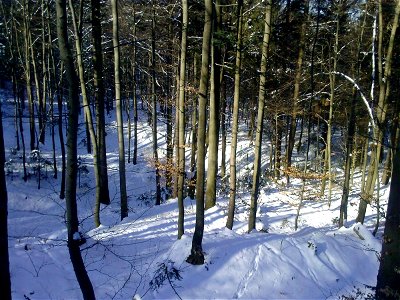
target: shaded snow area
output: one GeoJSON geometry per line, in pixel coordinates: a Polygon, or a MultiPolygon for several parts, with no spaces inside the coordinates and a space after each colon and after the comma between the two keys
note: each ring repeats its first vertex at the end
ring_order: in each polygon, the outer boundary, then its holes
{"type": "MultiPolygon", "coordinates": [[[[368,207],[365,225],[354,223],[359,201],[360,172],[356,173],[350,198],[347,227],[337,230],[341,193],[341,162],[337,162],[336,177],[333,185],[332,202],[329,208],[327,196],[318,196],[320,181],[314,180],[307,182],[304,201],[300,214],[298,231],[293,230],[302,182],[295,179],[286,187],[286,179],[276,180],[264,175],[258,205],[256,230],[247,234],[248,211],[250,200],[248,179],[252,175],[253,145],[248,141],[246,125],[241,126],[238,150],[238,183],[237,206],[233,231],[225,228],[228,200],[227,190],[220,181],[216,207],[206,211],[203,247],[206,263],[200,266],[192,266],[185,261],[190,252],[192,236],[194,231],[196,202],[189,198],[185,198],[185,233],[181,240],[177,240],[177,199],[166,200],[159,206],[155,206],[155,175],[151,160],[151,128],[146,122],[146,117],[141,115],[138,131],[138,165],[127,164],[127,186],[129,206],[129,216],[120,222],[117,134],[113,116],[107,116],[107,144],[111,205],[101,207],[101,226],[94,229],[93,214],[95,191],[92,156],[86,153],[84,144],[85,132],[83,123],[79,133],[79,155],[83,166],[77,191],[77,199],[81,233],[87,240],[81,247],[83,258],[98,299],[289,299],[371,299],[376,281],[383,228],[381,223],[376,238],[372,234],[376,220],[376,206],[368,207]]],[[[27,182],[22,181],[21,151],[14,151],[15,143],[12,98],[3,91],[0,95],[3,103],[9,201],[9,246],[11,269],[12,293],[14,299],[81,299],[82,297],[70,260],[66,242],[65,201],[58,198],[61,172],[55,180],[50,164],[42,168],[41,186],[38,190],[38,176],[34,172],[34,161],[28,159],[28,170],[31,174],[27,182]]],[[[166,158],[165,123],[160,115],[159,131],[160,159],[166,158]]],[[[48,128],[46,135],[46,144],[40,146],[41,158],[52,162],[51,136],[48,128]]],[[[268,169],[270,145],[266,138],[263,162],[264,169],[268,169]]],[[[386,204],[389,188],[385,186],[380,189],[382,211],[386,204]]],[[[57,162],[61,163],[58,135],[56,137],[57,162]]],[[[294,164],[301,163],[302,154],[295,153],[294,164]]],[[[26,122],[25,138],[27,146],[29,130],[26,122]]],[[[76,238],[82,237],[76,232],[76,238]]]]}

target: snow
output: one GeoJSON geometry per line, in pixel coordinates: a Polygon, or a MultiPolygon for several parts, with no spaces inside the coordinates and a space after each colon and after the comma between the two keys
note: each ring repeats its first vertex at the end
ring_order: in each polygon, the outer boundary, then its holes
{"type": "MultiPolygon", "coordinates": [[[[97,299],[250,299],[343,299],[347,297],[362,299],[373,293],[379,264],[382,226],[375,238],[371,233],[375,225],[376,207],[368,207],[365,225],[354,223],[359,201],[356,188],[351,192],[348,215],[348,228],[337,229],[341,194],[340,185],[335,184],[330,208],[326,198],[318,196],[319,181],[310,179],[307,185],[299,222],[299,231],[293,230],[302,181],[293,179],[288,189],[285,185],[286,180],[265,179],[258,203],[256,229],[247,234],[248,211],[250,200],[247,178],[251,175],[254,147],[246,138],[247,134],[243,124],[239,136],[237,205],[233,231],[225,227],[229,194],[219,191],[216,206],[206,211],[203,245],[205,264],[200,266],[189,265],[186,260],[190,252],[195,220],[196,200],[185,198],[185,234],[177,241],[177,199],[171,199],[158,206],[154,206],[155,176],[151,163],[151,128],[145,123],[146,117],[140,116],[138,165],[127,164],[127,186],[129,205],[129,216],[120,222],[119,207],[118,149],[114,117],[108,117],[107,140],[111,205],[101,207],[101,226],[95,229],[93,219],[94,185],[91,155],[86,155],[83,143],[79,143],[79,154],[90,173],[81,175],[77,201],[81,232],[88,241],[80,247],[97,299]]],[[[9,245],[13,299],[81,299],[82,297],[69,257],[66,240],[65,201],[58,198],[60,182],[52,177],[51,170],[41,183],[41,189],[37,190],[37,175],[32,175],[26,183],[21,179],[20,152],[14,153],[10,149],[15,146],[14,131],[5,129],[6,161],[12,161],[13,172],[6,177],[9,201],[9,245]]],[[[165,125],[159,122],[159,139],[161,158],[165,153],[165,125]]],[[[4,112],[11,112],[12,96],[1,90],[4,112]]],[[[40,148],[42,158],[51,159],[51,142],[40,148]]],[[[4,128],[13,128],[13,117],[4,113],[4,128]]],[[[389,189],[381,186],[381,205],[385,205],[389,189]]],[[[361,179],[360,173],[356,173],[354,181],[357,188],[361,179]]],[[[263,167],[267,168],[268,152],[264,151],[263,167]]],[[[301,162],[301,156],[294,156],[294,165],[301,162]]],[[[81,142],[85,133],[82,126],[79,136],[81,142]]],[[[229,160],[229,143],[226,154],[229,160]]],[[[76,231],[74,238],[81,238],[76,231]]],[[[49,129],[46,138],[50,142],[49,129]]]]}

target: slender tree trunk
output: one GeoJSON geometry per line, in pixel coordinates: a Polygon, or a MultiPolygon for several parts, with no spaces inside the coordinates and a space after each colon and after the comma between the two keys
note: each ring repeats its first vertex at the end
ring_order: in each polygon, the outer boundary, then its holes
{"type": "MultiPolygon", "coordinates": [[[[339,223],[339,228],[346,225],[347,221],[347,211],[348,199],[352,175],[351,169],[354,169],[351,165],[352,164],[354,165],[357,159],[356,154],[355,148],[353,144],[356,126],[355,121],[355,108],[358,94],[356,90],[357,89],[353,89],[353,96],[351,101],[351,105],[348,126],[346,146],[345,172],[342,197],[341,201],[339,223]]],[[[364,14],[363,22],[361,27],[361,31],[357,49],[357,63],[356,68],[357,78],[359,77],[360,71],[360,51],[361,43],[363,38],[366,19],[367,13],[364,14]]]]}
{"type": "MultiPolygon", "coordinates": [[[[64,199],[65,197],[66,170],[66,152],[64,140],[63,127],[63,106],[62,102],[63,98],[62,95],[61,86],[63,85],[63,81],[64,63],[61,64],[60,76],[60,80],[56,91],[57,95],[58,117],[58,132],[60,144],[61,151],[62,167],[61,176],[60,199],[64,199]]],[[[53,61],[53,67],[54,65],[54,59],[53,61]]]]}
{"type": "MultiPolygon", "coordinates": [[[[382,0],[378,0],[378,7],[379,11],[378,16],[379,23],[378,38],[378,60],[379,94],[378,104],[376,107],[376,112],[378,124],[381,125],[385,124],[387,109],[387,99],[389,95],[389,86],[391,71],[391,67],[393,54],[394,42],[398,25],[400,10],[400,0],[396,0],[396,6],[388,45],[384,65],[382,60],[383,50],[383,25],[382,0]]],[[[374,192],[375,182],[379,175],[376,171],[375,162],[378,164],[382,149],[382,142],[383,132],[379,125],[374,128],[374,138],[377,144],[372,148],[371,161],[368,172],[367,181],[362,192],[362,197],[360,200],[358,215],[355,221],[363,223],[364,222],[367,205],[372,197],[374,192]]]]}
{"type": "Polygon", "coordinates": [[[241,71],[242,43],[243,13],[243,0],[238,0],[237,13],[237,42],[235,68],[234,91],[233,110],[232,133],[231,143],[230,164],[230,184],[229,203],[227,220],[226,227],[232,230],[234,218],[235,205],[236,193],[236,162],[237,144],[238,126],[239,104],[240,97],[241,71]]]}
{"type": "MultiPolygon", "coordinates": [[[[193,101],[192,108],[193,106],[192,117],[192,122],[191,127],[192,125],[191,150],[191,155],[190,168],[191,176],[189,184],[188,193],[190,198],[194,199],[195,191],[195,184],[196,186],[195,180],[196,176],[195,172],[196,168],[196,164],[197,142],[197,106],[197,97],[195,96],[193,97],[193,101]]],[[[197,66],[198,56],[195,52],[194,56],[194,60],[193,69],[194,79],[193,79],[195,87],[198,84],[196,79],[197,77],[197,66]]]]}
{"type": "Polygon", "coordinates": [[[79,233],[79,224],[78,219],[76,197],[77,175],[77,145],[78,117],[79,107],[78,80],[74,68],[70,47],[68,43],[67,27],[66,0],[56,0],[57,24],[57,33],[61,59],[64,63],[66,71],[66,79],[68,94],[68,114],[67,157],[66,197],[66,212],[67,220],[66,220],[68,236],[68,247],[72,264],[83,295],[84,299],[95,299],[94,291],[89,277],[86,271],[79,247],[82,240],[76,238],[79,233]]]}
{"type": "Polygon", "coordinates": [[[214,37],[212,38],[211,71],[211,83],[210,98],[208,136],[209,143],[208,164],[206,186],[206,190],[205,209],[208,209],[216,205],[216,188],[218,165],[218,155],[219,133],[220,96],[221,92],[220,90],[221,54],[221,48],[218,39],[218,34],[220,33],[221,15],[221,11],[220,0],[215,0],[215,4],[213,5],[214,13],[213,23],[214,31],[214,37]]]}
{"type": "Polygon", "coordinates": [[[182,0],[182,33],[181,44],[180,67],[179,97],[179,108],[178,106],[179,114],[178,145],[179,149],[178,158],[178,204],[179,213],[178,220],[178,238],[179,240],[184,233],[184,198],[183,191],[184,187],[185,167],[185,99],[186,61],[187,39],[188,17],[188,5],[187,0],[182,0]]]}
{"type": "Polygon", "coordinates": [[[151,113],[152,119],[152,123],[153,145],[153,158],[155,163],[156,187],[156,205],[161,205],[161,193],[160,178],[160,174],[158,156],[157,131],[157,112],[156,89],[155,87],[156,83],[155,60],[155,32],[156,28],[154,0],[152,0],[152,35],[151,68],[151,89],[152,97],[151,95],[152,105],[151,113]]]}
{"type": "Polygon", "coordinates": [[[118,10],[118,0],[112,0],[111,2],[113,23],[113,36],[114,58],[114,69],[115,91],[116,109],[117,121],[118,133],[119,155],[119,172],[120,182],[121,220],[128,216],[128,206],[126,186],[125,158],[124,134],[123,125],[121,95],[120,72],[120,56],[119,43],[119,39],[118,10]]]}
{"type": "Polygon", "coordinates": [[[8,237],[8,227],[7,223],[8,207],[8,200],[6,184],[6,180],[4,168],[5,162],[5,153],[3,133],[2,116],[1,101],[0,104],[0,293],[1,299],[11,300],[11,286],[9,264],[8,237]]]}
{"type": "Polygon", "coordinates": [[[272,0],[267,0],[265,10],[264,33],[262,49],[262,53],[260,71],[260,77],[258,101],[258,107],[256,131],[255,152],[254,163],[253,180],[251,194],[251,200],[249,213],[248,232],[250,232],[255,229],[256,221],[257,204],[259,191],[259,183],[261,171],[261,153],[262,137],[264,113],[265,99],[265,88],[269,43],[271,31],[271,12],[272,0]]]}
{"type": "Polygon", "coordinates": [[[393,171],[386,217],[386,221],[383,238],[380,265],[377,278],[376,295],[376,299],[399,299],[400,295],[400,288],[399,284],[400,280],[400,275],[399,271],[400,263],[400,203],[398,196],[400,193],[400,151],[397,151],[394,160],[393,171]]]}
{"type": "Polygon", "coordinates": [[[98,152],[100,176],[100,185],[101,203],[106,205],[110,204],[110,200],[108,182],[108,172],[106,152],[105,112],[104,108],[105,102],[105,92],[103,76],[103,62],[102,39],[101,10],[101,0],[91,0],[92,12],[92,28],[93,50],[93,54],[92,58],[93,62],[93,76],[94,98],[96,113],[96,125],[98,152]]]}
{"type": "MultiPolygon", "coordinates": [[[[300,84],[302,77],[302,68],[304,53],[307,24],[306,23],[309,11],[309,0],[306,0],[305,3],[304,14],[301,27],[298,54],[294,86],[293,99],[293,104],[292,115],[290,119],[290,124],[287,150],[286,157],[287,166],[285,167],[289,170],[291,166],[292,155],[295,141],[295,137],[297,126],[297,118],[299,107],[300,84]]],[[[288,171],[287,180],[287,185],[289,185],[289,173],[288,171]]],[[[289,6],[290,6],[290,1],[288,2],[289,6]]]]}
{"type": "Polygon", "coordinates": [[[202,58],[199,93],[199,117],[198,126],[197,149],[197,161],[196,192],[196,220],[195,231],[193,236],[191,253],[186,262],[196,265],[203,264],[204,262],[204,255],[202,246],[202,242],[204,230],[204,190],[205,168],[205,158],[206,126],[207,101],[209,74],[209,60],[211,44],[212,20],[212,7],[213,5],[211,0],[204,0],[205,6],[205,16],[202,47],[202,58]]]}
{"type": "MultiPolygon", "coordinates": [[[[77,55],[77,60],[79,76],[82,97],[84,109],[86,124],[93,149],[94,173],[95,177],[96,193],[94,213],[94,221],[96,227],[100,226],[100,213],[101,193],[100,186],[101,186],[98,155],[98,148],[95,131],[92,119],[92,113],[90,108],[90,104],[88,99],[87,94],[84,75],[84,67],[82,57],[81,34],[79,30],[74,8],[72,1],[73,0],[69,0],[69,5],[72,16],[72,19],[75,37],[75,43],[77,55]]],[[[79,23],[81,23],[82,14],[79,17],[79,23]]]]}
{"type": "Polygon", "coordinates": [[[24,24],[24,31],[25,53],[25,72],[26,90],[28,101],[29,117],[30,139],[30,149],[32,152],[35,148],[35,124],[34,107],[32,91],[31,82],[31,66],[30,62],[31,58],[30,53],[30,46],[29,40],[30,24],[29,19],[30,13],[29,2],[28,0],[24,0],[23,4],[24,24]]]}
{"type": "MultiPolygon", "coordinates": [[[[340,25],[339,21],[342,14],[342,1],[340,0],[338,4],[336,18],[336,25],[335,42],[333,52],[333,62],[332,71],[329,76],[330,80],[330,89],[329,112],[329,116],[327,124],[327,144],[326,148],[325,153],[327,160],[327,164],[325,164],[325,169],[324,174],[328,173],[328,206],[330,207],[331,203],[332,185],[331,152],[332,132],[333,109],[335,97],[335,87],[336,75],[335,75],[337,68],[339,37],[339,33],[340,25]]],[[[322,186],[321,195],[325,194],[324,193],[324,189],[326,178],[325,175],[322,181],[322,186]]]]}

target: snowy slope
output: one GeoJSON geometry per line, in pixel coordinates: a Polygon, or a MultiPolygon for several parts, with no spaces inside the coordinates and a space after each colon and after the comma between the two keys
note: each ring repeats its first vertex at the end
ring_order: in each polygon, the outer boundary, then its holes
{"type": "MultiPolygon", "coordinates": [[[[350,199],[348,228],[337,229],[341,191],[339,185],[335,184],[332,205],[328,207],[326,197],[315,197],[316,181],[309,184],[300,217],[299,230],[294,232],[294,219],[299,200],[300,182],[294,180],[288,189],[280,181],[268,180],[261,191],[257,216],[257,230],[247,235],[247,218],[249,203],[248,187],[243,178],[239,187],[234,228],[231,232],[225,227],[228,196],[220,191],[215,207],[206,212],[203,247],[206,254],[206,265],[194,266],[184,262],[190,252],[195,219],[195,201],[185,198],[185,234],[181,240],[177,240],[177,199],[171,199],[159,206],[154,206],[155,175],[151,163],[151,128],[144,121],[139,124],[139,165],[127,164],[127,186],[129,201],[129,216],[121,222],[119,214],[118,148],[114,118],[109,115],[107,133],[110,189],[112,202],[108,207],[102,206],[101,227],[94,228],[93,221],[94,185],[91,156],[86,154],[84,144],[80,142],[80,156],[90,173],[81,175],[81,183],[78,189],[78,201],[81,230],[87,237],[87,243],[80,247],[98,299],[131,299],[135,295],[144,299],[160,298],[205,299],[255,298],[260,299],[344,299],[351,296],[360,299],[366,298],[375,284],[379,261],[381,227],[376,238],[371,235],[375,222],[375,208],[368,208],[365,226],[353,223],[358,205],[357,189],[353,191],[350,199]]],[[[12,153],[11,148],[15,147],[11,96],[3,91],[0,96],[3,101],[6,149],[7,160],[13,172],[8,174],[10,255],[13,298],[18,299],[78,299],[82,297],[70,262],[66,245],[65,202],[58,198],[59,179],[54,179],[49,168],[47,178],[42,179],[41,190],[37,189],[37,178],[34,174],[27,182],[23,182],[20,168],[21,152],[12,153]]],[[[253,148],[243,129],[238,149],[239,173],[244,179],[251,172],[253,148]]],[[[159,123],[160,157],[165,156],[165,126],[159,123]]],[[[42,157],[51,158],[50,136],[46,136],[47,144],[41,148],[42,157]]],[[[387,199],[388,186],[381,189],[383,205],[387,199]]],[[[84,136],[83,129],[79,134],[81,142],[84,136]]],[[[359,176],[354,179],[356,184],[360,180],[359,176]]]]}

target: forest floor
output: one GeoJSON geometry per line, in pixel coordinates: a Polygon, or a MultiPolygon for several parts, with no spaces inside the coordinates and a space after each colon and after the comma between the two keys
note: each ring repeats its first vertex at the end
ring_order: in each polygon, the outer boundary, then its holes
{"type": "MultiPolygon", "coordinates": [[[[341,195],[342,161],[334,159],[335,173],[331,205],[328,205],[327,191],[324,196],[319,196],[320,180],[307,180],[304,202],[300,214],[298,231],[294,231],[294,221],[300,197],[301,181],[294,178],[287,188],[285,178],[275,180],[265,172],[258,203],[256,230],[247,235],[247,225],[254,146],[248,141],[246,126],[242,123],[239,137],[238,156],[238,191],[233,231],[225,228],[228,196],[220,181],[216,207],[206,210],[203,248],[206,254],[204,266],[192,266],[185,261],[190,252],[195,220],[195,200],[185,198],[185,235],[177,241],[177,199],[170,199],[155,207],[155,176],[151,161],[151,128],[141,114],[138,129],[138,165],[127,164],[127,186],[129,205],[129,216],[120,222],[117,131],[113,114],[107,117],[107,144],[111,205],[101,207],[101,226],[94,229],[93,214],[95,191],[92,157],[85,152],[83,125],[79,134],[79,154],[82,164],[78,194],[78,211],[82,230],[88,241],[80,248],[98,299],[136,299],[198,298],[207,299],[257,298],[264,299],[372,299],[379,264],[382,230],[382,223],[375,238],[372,234],[376,221],[376,207],[368,206],[365,225],[354,223],[358,207],[361,174],[356,172],[350,198],[347,228],[337,229],[341,195]]],[[[69,257],[66,242],[65,201],[59,199],[60,179],[54,179],[51,166],[43,167],[39,190],[37,176],[34,172],[37,161],[33,158],[28,159],[28,170],[31,174],[27,182],[22,181],[21,151],[16,151],[12,95],[0,90],[0,98],[3,103],[9,209],[9,245],[13,299],[78,299],[82,297],[69,257]]],[[[51,161],[52,153],[50,130],[47,129],[46,144],[40,146],[41,157],[46,161],[51,161]]],[[[160,117],[159,126],[159,156],[165,158],[165,125],[160,117]]],[[[388,185],[380,188],[381,210],[385,208],[389,190],[388,185]]],[[[270,145],[266,138],[263,162],[264,169],[268,170],[270,145]]],[[[28,118],[24,121],[25,142],[28,146],[28,118]]],[[[295,164],[300,164],[303,153],[295,153],[295,164]]],[[[60,167],[59,141],[56,135],[57,159],[60,167]]],[[[229,159],[229,141],[227,157],[229,159]]]]}

